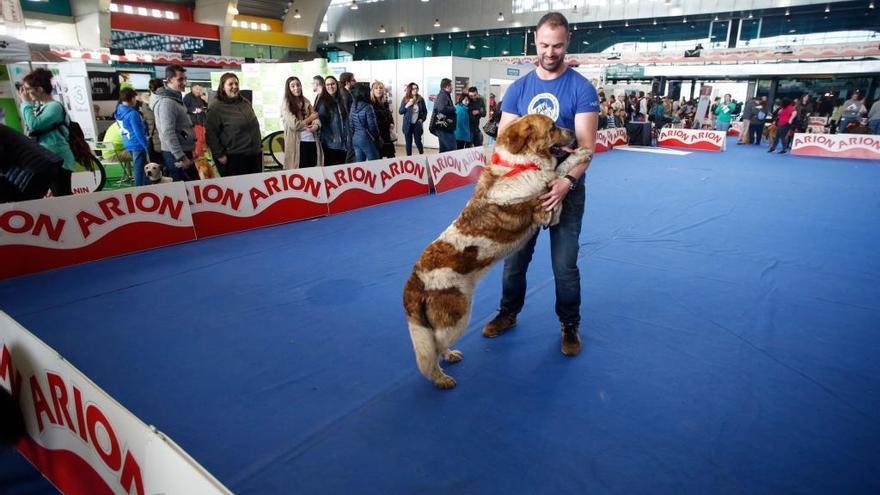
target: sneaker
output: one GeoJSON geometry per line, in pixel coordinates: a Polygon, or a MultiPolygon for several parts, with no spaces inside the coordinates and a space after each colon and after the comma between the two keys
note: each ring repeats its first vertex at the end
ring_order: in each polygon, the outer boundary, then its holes
{"type": "Polygon", "coordinates": [[[494,338],[499,336],[516,325],[516,315],[505,311],[499,311],[495,318],[485,325],[483,332],[483,336],[487,338],[494,338]]]}
{"type": "Polygon", "coordinates": [[[787,150],[784,150],[784,149],[780,151],[779,154],[783,154],[787,153],[787,150]]]}
{"type": "Polygon", "coordinates": [[[775,148],[771,148],[767,150],[767,153],[773,153],[775,150],[775,148]]]}
{"type": "Polygon", "coordinates": [[[578,324],[574,323],[568,323],[570,324],[563,323],[561,326],[562,339],[561,346],[561,351],[564,355],[572,357],[578,355],[581,349],[581,341],[579,335],[578,324]]]}

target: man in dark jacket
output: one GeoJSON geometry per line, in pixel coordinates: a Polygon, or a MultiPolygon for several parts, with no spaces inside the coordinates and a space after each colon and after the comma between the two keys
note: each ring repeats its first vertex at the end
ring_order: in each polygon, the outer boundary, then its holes
{"type": "Polygon", "coordinates": [[[194,140],[194,130],[183,102],[182,92],[185,88],[187,79],[184,67],[175,64],[167,67],[166,74],[165,87],[159,90],[151,98],[150,105],[155,115],[156,127],[159,133],[162,153],[165,166],[165,173],[175,180],[182,181],[200,179],[192,158],[195,145],[194,140]]]}
{"type": "MultiPolygon", "coordinates": [[[[353,104],[353,98],[351,92],[354,87],[357,83],[353,73],[349,72],[342,72],[339,77],[339,83],[341,87],[339,89],[340,99],[343,103],[346,109],[346,113],[350,114],[353,104]]],[[[349,145],[346,150],[346,163],[355,163],[356,158],[353,146],[349,145]]]]}
{"type": "Polygon", "coordinates": [[[440,89],[436,97],[434,105],[434,113],[442,114],[447,121],[453,122],[453,124],[446,130],[436,127],[436,136],[438,137],[440,153],[457,149],[457,145],[454,134],[455,127],[454,123],[456,112],[451,96],[452,82],[448,77],[441,80],[440,89]]]}
{"type": "Polygon", "coordinates": [[[198,157],[204,156],[204,151],[206,143],[205,133],[206,115],[208,105],[204,98],[203,89],[201,85],[197,84],[193,84],[190,92],[183,97],[183,102],[187,109],[195,134],[195,147],[194,154],[198,157]]]}
{"type": "Polygon", "coordinates": [[[486,116],[486,107],[485,100],[479,95],[476,87],[470,87],[468,90],[468,97],[469,101],[468,108],[470,119],[470,127],[473,147],[478,147],[483,145],[483,134],[479,124],[481,119],[486,116]]]}

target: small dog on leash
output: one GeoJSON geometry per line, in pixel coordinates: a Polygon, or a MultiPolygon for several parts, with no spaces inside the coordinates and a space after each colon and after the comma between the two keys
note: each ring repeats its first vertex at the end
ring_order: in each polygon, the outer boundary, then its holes
{"type": "Polygon", "coordinates": [[[775,124],[771,124],[765,127],[762,134],[765,140],[766,141],[772,144],[776,137],[777,131],[777,127],[775,124]]]}
{"type": "Polygon", "coordinates": [[[216,177],[216,173],[214,167],[209,160],[203,157],[195,158],[195,165],[199,174],[201,179],[210,179],[216,177]]]}
{"type": "Polygon", "coordinates": [[[162,166],[154,162],[149,162],[144,167],[145,174],[152,184],[155,184],[172,182],[171,178],[163,176],[162,166]]]}
{"type": "Polygon", "coordinates": [[[441,370],[438,361],[457,362],[462,359],[462,352],[449,348],[464,332],[470,320],[473,292],[477,283],[495,263],[515,251],[534,234],[539,227],[558,224],[561,205],[548,212],[539,197],[548,191],[548,185],[552,180],[563,177],[578,164],[588,162],[592,156],[592,150],[583,148],[576,150],[558,168],[553,149],[571,145],[575,141],[572,133],[558,129],[551,118],[539,114],[531,114],[512,122],[499,135],[491,160],[480,176],[473,195],[456,220],[423,252],[404,288],[403,300],[418,367],[421,373],[441,389],[454,388],[456,381],[441,370]]]}

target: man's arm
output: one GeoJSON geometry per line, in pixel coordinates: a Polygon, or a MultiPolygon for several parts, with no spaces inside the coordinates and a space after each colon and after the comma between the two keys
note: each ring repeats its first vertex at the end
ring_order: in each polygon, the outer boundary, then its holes
{"type": "MultiPolygon", "coordinates": [[[[589,113],[580,113],[575,115],[575,133],[578,144],[580,148],[589,149],[591,152],[595,150],[595,144],[598,125],[598,112],[591,112],[589,113]]],[[[540,197],[544,201],[543,205],[547,210],[551,210],[563,201],[570,190],[571,183],[565,178],[559,178],[550,182],[549,187],[549,191],[540,197]]],[[[580,179],[589,167],[592,156],[591,154],[590,158],[574,166],[567,174],[578,180],[580,179]]]]}

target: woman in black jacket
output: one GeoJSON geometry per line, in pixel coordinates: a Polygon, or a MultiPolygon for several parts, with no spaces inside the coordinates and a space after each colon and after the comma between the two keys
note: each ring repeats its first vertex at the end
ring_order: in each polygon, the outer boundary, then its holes
{"type": "Polygon", "coordinates": [[[374,110],[378,127],[380,140],[379,145],[379,158],[391,158],[395,156],[395,149],[396,131],[394,128],[393,116],[388,103],[385,85],[381,81],[376,81],[371,85],[370,100],[374,110]]]}
{"type": "Polygon", "coordinates": [[[403,115],[402,122],[402,126],[405,139],[405,143],[407,156],[412,156],[412,144],[414,140],[420,154],[424,153],[422,141],[423,125],[427,117],[427,109],[424,98],[419,95],[419,87],[416,83],[412,82],[407,85],[406,91],[399,108],[399,114],[403,115]]]}

